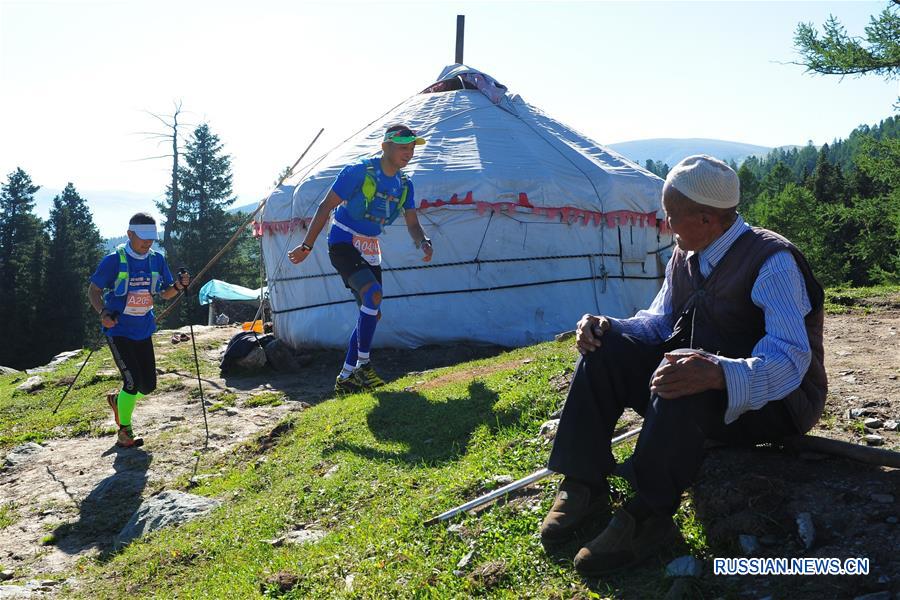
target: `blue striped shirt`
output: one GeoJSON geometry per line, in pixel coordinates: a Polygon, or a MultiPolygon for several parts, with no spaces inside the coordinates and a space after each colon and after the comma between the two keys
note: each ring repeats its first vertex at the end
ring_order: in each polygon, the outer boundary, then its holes
{"type": "MultiPolygon", "coordinates": [[[[723,369],[728,399],[728,405],[724,419],[726,424],[734,421],[745,412],[761,408],[765,403],[783,398],[789,393],[798,388],[811,362],[811,351],[804,321],[811,308],[803,277],[790,251],[784,250],[771,255],[762,265],[751,292],[751,301],[764,312],[765,334],[754,347],[751,357],[739,359],[716,357],[723,369]]],[[[660,343],[672,334],[675,319],[673,314],[671,289],[672,265],[671,260],[667,266],[665,280],[659,292],[649,308],[628,319],[610,319],[613,331],[630,334],[647,343],[660,343]]],[[[734,224],[721,236],[700,252],[700,271],[707,278],[733,244],[750,227],[739,215],[734,224]]]]}

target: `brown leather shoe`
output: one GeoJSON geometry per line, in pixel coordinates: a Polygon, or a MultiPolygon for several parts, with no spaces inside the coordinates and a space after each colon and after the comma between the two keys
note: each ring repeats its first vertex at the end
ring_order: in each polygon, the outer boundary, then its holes
{"type": "Polygon", "coordinates": [[[674,543],[677,539],[677,530],[670,516],[652,515],[638,522],[625,508],[619,508],[604,531],[579,551],[574,560],[575,569],[584,576],[599,576],[638,564],[674,543]]]}
{"type": "Polygon", "coordinates": [[[564,543],[573,537],[579,529],[588,524],[591,517],[608,510],[609,506],[609,494],[592,492],[588,486],[566,477],[560,485],[555,501],[540,527],[541,541],[546,547],[564,543]]]}

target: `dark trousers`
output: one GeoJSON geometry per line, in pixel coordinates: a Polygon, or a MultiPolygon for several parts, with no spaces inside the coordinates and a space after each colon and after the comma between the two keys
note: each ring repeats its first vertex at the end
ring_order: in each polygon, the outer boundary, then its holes
{"type": "Polygon", "coordinates": [[[130,394],[140,393],[145,395],[151,393],[156,387],[156,379],[155,356],[152,341],[152,336],[142,340],[134,340],[120,336],[106,337],[114,360],[123,378],[123,390],[130,394]]]}
{"type": "Polygon", "coordinates": [[[600,348],[580,358],[576,366],[548,465],[550,470],[596,485],[602,485],[616,467],[610,445],[615,426],[624,409],[630,407],[643,416],[644,420],[629,466],[638,497],[656,513],[675,514],[682,492],[690,486],[702,462],[704,441],[709,439],[735,445],[747,445],[777,440],[797,432],[783,401],[768,402],[761,410],[747,412],[730,424],[723,423],[728,399],[724,391],[714,391],[668,400],[649,394],[649,383],[664,354],[662,346],[645,344],[630,336],[606,332],[600,348]]]}

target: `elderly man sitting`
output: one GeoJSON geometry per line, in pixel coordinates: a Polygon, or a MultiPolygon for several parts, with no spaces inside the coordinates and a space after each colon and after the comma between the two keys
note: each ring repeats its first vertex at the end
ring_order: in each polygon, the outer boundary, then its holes
{"type": "Polygon", "coordinates": [[[677,245],[667,266],[665,280],[651,307],[626,320],[586,314],[578,323],[576,341],[580,354],[547,468],[565,475],[553,507],[541,525],[541,539],[547,547],[569,540],[589,522],[609,510],[610,501],[607,477],[617,468],[609,445],[616,423],[627,406],[645,418],[632,458],[620,467],[637,492],[613,516],[606,529],[577,552],[574,567],[584,575],[601,575],[639,563],[672,541],[677,532],[672,518],[703,460],[704,441],[709,439],[732,444],[754,444],[808,431],[823,413],[827,384],[823,361],[823,291],[801,252],[787,240],[774,232],[749,226],[735,210],[739,200],[739,181],[735,172],[721,161],[703,154],[684,159],[670,171],[663,189],[662,204],[677,245]]]}

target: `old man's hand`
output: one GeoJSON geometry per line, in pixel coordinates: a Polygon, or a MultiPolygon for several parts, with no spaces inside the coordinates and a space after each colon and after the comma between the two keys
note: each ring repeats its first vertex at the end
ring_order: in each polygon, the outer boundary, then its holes
{"type": "Polygon", "coordinates": [[[576,345],[579,352],[584,355],[597,349],[602,345],[600,339],[604,333],[610,328],[610,323],[605,317],[585,314],[578,323],[576,327],[576,345]]]}
{"type": "Polygon", "coordinates": [[[721,366],[713,355],[700,351],[684,350],[666,354],[663,362],[656,370],[651,380],[650,391],[665,399],[671,399],[695,394],[710,390],[722,390],[726,389],[724,374],[721,366]]]}

